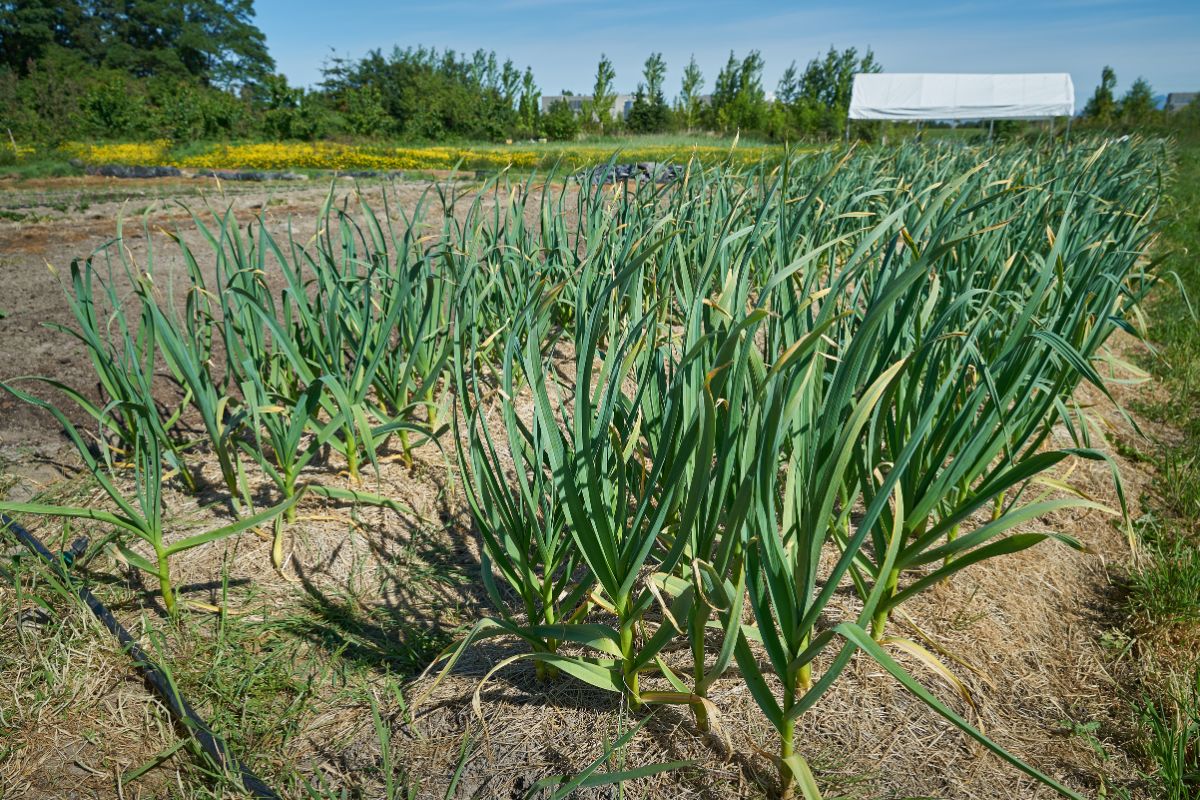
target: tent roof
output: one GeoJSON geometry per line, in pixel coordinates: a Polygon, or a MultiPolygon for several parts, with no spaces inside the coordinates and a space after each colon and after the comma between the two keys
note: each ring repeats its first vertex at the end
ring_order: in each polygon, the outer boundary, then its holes
{"type": "Polygon", "coordinates": [[[1072,115],[1074,111],[1074,90],[1070,75],[1065,73],[1033,74],[949,74],[861,73],[855,75],[849,112],[850,119],[895,120],[1005,119],[1038,119],[1072,115]]]}

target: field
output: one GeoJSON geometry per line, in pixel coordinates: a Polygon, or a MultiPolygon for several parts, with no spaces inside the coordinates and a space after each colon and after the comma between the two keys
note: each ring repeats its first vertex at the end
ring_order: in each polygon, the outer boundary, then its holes
{"type": "MultiPolygon", "coordinates": [[[[1184,797],[1194,787],[1194,741],[1184,734],[1176,781],[1157,750],[1167,734],[1187,729],[1187,703],[1159,702],[1163,675],[1187,675],[1190,535],[1167,536],[1189,510],[1190,460],[1180,419],[1195,390],[1155,358],[1151,340],[1169,347],[1174,370],[1187,369],[1193,328],[1173,291],[1192,274],[1160,257],[1185,241],[1193,151],[1155,140],[1081,140],[1069,148],[959,142],[809,153],[738,147],[702,151],[674,184],[593,185],[587,178],[541,180],[548,159],[594,164],[597,154],[530,149],[527,164],[498,149],[495,164],[468,164],[460,152],[426,168],[501,168],[500,159],[528,176],[435,182],[402,179],[236,185],[197,178],[109,182],[92,177],[13,181],[0,188],[0,508],[61,553],[71,581],[88,585],[166,672],[231,752],[283,797],[1184,797]]],[[[240,777],[214,763],[136,675],[127,656],[62,580],[7,536],[0,565],[0,797],[238,797],[240,777]]],[[[314,169],[422,169],[312,149],[314,169]]],[[[276,169],[297,166],[292,154],[247,152],[210,165],[276,169]]],[[[153,159],[202,168],[204,153],[153,159]]],[[[665,141],[649,160],[679,158],[678,143],[665,141]]],[[[86,161],[121,162],[115,153],[80,152],[86,161]]]]}
{"type": "Polygon", "coordinates": [[[273,170],[315,175],[328,172],[417,172],[433,170],[543,172],[551,170],[569,171],[603,164],[616,154],[620,162],[686,162],[691,159],[710,164],[723,163],[747,166],[763,161],[778,162],[786,151],[782,145],[736,138],[665,136],[600,137],[572,142],[467,143],[442,146],[402,146],[385,143],[291,142],[199,143],[173,144],[169,141],[94,143],[68,142],[54,148],[24,148],[11,166],[11,175],[35,177],[81,173],[86,169],[105,166],[176,167],[191,173],[206,170],[273,170]]]}

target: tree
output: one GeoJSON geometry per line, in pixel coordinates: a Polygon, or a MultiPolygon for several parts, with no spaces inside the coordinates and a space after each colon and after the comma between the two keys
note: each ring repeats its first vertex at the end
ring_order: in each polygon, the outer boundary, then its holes
{"type": "Polygon", "coordinates": [[[1122,123],[1129,126],[1144,125],[1152,119],[1157,110],[1152,88],[1148,81],[1143,77],[1139,77],[1121,99],[1119,106],[1119,113],[1122,123]]]}
{"type": "Polygon", "coordinates": [[[522,74],[514,65],[510,58],[503,63],[500,75],[500,86],[504,101],[515,108],[521,86],[522,74]]]}
{"type": "Polygon", "coordinates": [[[157,76],[192,77],[203,83],[226,87],[258,82],[269,76],[274,65],[267,51],[264,35],[253,23],[253,0],[76,0],[17,0],[0,4],[0,61],[23,75],[28,73],[30,63],[43,59],[54,48],[77,52],[89,66],[119,70],[137,78],[157,76]]]}
{"type": "Polygon", "coordinates": [[[147,117],[154,119],[156,128],[167,138],[173,141],[192,141],[203,138],[205,133],[205,121],[200,87],[191,81],[166,78],[159,78],[149,82],[151,114],[142,113],[138,122],[144,126],[147,117]]]}
{"type": "Polygon", "coordinates": [[[381,92],[375,85],[369,84],[346,92],[346,108],[344,113],[348,127],[355,133],[364,136],[377,136],[387,132],[391,125],[391,120],[383,106],[381,92]]]}
{"type": "Polygon", "coordinates": [[[800,82],[794,59],[781,77],[777,85],[776,94],[776,100],[784,105],[793,105],[799,98],[801,93],[800,88],[800,82]]]}
{"type": "Polygon", "coordinates": [[[704,85],[704,79],[693,54],[683,74],[681,89],[678,105],[679,112],[685,127],[689,132],[699,121],[702,108],[701,92],[704,85]]]}
{"type": "Polygon", "coordinates": [[[579,121],[566,99],[560,99],[553,102],[542,120],[543,126],[547,135],[551,139],[561,141],[572,140],[577,136],[579,129],[579,121]]]}
{"type": "Polygon", "coordinates": [[[666,130],[668,121],[668,109],[660,94],[656,97],[650,97],[644,84],[639,83],[626,122],[627,129],[635,133],[656,133],[666,130]]]}
{"type": "Polygon", "coordinates": [[[265,78],[262,85],[262,110],[261,125],[263,134],[277,140],[299,140],[312,141],[326,137],[333,131],[333,122],[327,100],[317,92],[306,91],[303,87],[291,87],[283,74],[265,78]]]}
{"type": "Polygon", "coordinates": [[[85,128],[91,135],[106,138],[121,138],[133,134],[137,126],[143,122],[143,100],[131,91],[123,77],[117,76],[91,89],[86,95],[81,107],[81,119],[85,128]]]}
{"type": "Polygon", "coordinates": [[[615,78],[615,71],[611,62],[603,52],[598,63],[596,78],[591,101],[583,111],[586,123],[594,123],[602,135],[607,126],[611,126],[612,118],[612,109],[616,99],[616,93],[613,87],[613,82],[615,78]]]}
{"type": "Polygon", "coordinates": [[[33,64],[43,59],[51,48],[70,49],[93,58],[99,51],[97,39],[99,33],[94,17],[88,14],[88,6],[81,2],[62,3],[51,0],[16,0],[0,4],[0,61],[22,77],[27,76],[33,64]]]}
{"type": "Polygon", "coordinates": [[[763,60],[758,50],[752,50],[739,62],[732,51],[726,64],[716,79],[710,110],[711,123],[722,131],[760,131],[765,128],[768,108],[762,83],[763,60]]]}
{"type": "Polygon", "coordinates": [[[808,133],[819,127],[819,121],[822,115],[821,107],[813,100],[804,97],[802,89],[801,77],[794,60],[783,73],[776,87],[776,100],[771,106],[767,133],[771,138],[785,140],[808,133]]]}
{"type": "Polygon", "coordinates": [[[656,97],[663,98],[663,83],[666,72],[666,64],[661,52],[650,54],[644,65],[643,76],[645,80],[647,95],[652,98],[656,97]]]}
{"type": "Polygon", "coordinates": [[[348,92],[370,85],[378,90],[382,107],[391,119],[390,127],[400,136],[418,140],[442,140],[453,137],[495,140],[511,136],[519,125],[515,103],[505,97],[504,74],[494,55],[481,51],[466,59],[451,50],[441,51],[420,47],[394,50],[388,56],[376,49],[358,61],[324,70],[323,91],[336,107],[344,109],[348,92]]]}
{"type": "Polygon", "coordinates": [[[518,108],[518,116],[523,133],[533,136],[537,134],[540,100],[541,95],[534,78],[531,68],[527,66],[522,78],[520,98],[518,108]]]}
{"type": "MultiPolygon", "coordinates": [[[[824,55],[811,59],[801,74],[794,60],[784,72],[776,86],[776,98],[763,115],[764,132],[773,138],[786,138],[796,135],[820,134],[830,136],[841,132],[847,115],[855,73],[877,73],[882,69],[870,48],[860,57],[856,48],[852,47],[839,51],[832,46],[824,55]]],[[[748,79],[739,74],[735,83],[744,83],[748,79]]],[[[743,73],[749,65],[743,63],[737,67],[743,73]]]]}
{"type": "Polygon", "coordinates": [[[841,133],[848,111],[855,73],[878,73],[883,69],[869,48],[860,59],[857,49],[852,47],[839,51],[832,45],[823,57],[810,60],[799,80],[796,94],[789,103],[792,119],[804,122],[796,127],[803,133],[819,132],[829,136],[841,133]]]}
{"type": "Polygon", "coordinates": [[[731,49],[726,65],[718,73],[712,95],[712,108],[716,108],[732,102],[735,98],[740,80],[740,63],[731,49]]]}
{"type": "MultiPolygon", "coordinates": [[[[495,88],[499,82],[498,63],[494,52],[485,51],[481,47],[473,53],[469,71],[470,79],[481,87],[486,88],[495,88]]],[[[446,51],[452,62],[454,57],[453,51],[446,51]]]]}
{"type": "Polygon", "coordinates": [[[629,130],[639,133],[649,133],[660,132],[666,129],[668,120],[668,108],[664,97],[662,88],[667,66],[660,53],[652,53],[645,63],[643,75],[645,82],[639,84],[626,123],[629,130]]]}
{"type": "Polygon", "coordinates": [[[52,48],[43,59],[31,63],[28,72],[22,76],[7,67],[0,67],[0,80],[7,88],[0,100],[0,116],[17,137],[54,145],[81,136],[82,107],[88,94],[98,80],[102,82],[110,73],[93,76],[89,67],[79,56],[61,48],[52,48]]]}
{"type": "Polygon", "coordinates": [[[1085,106],[1083,114],[1088,119],[1104,124],[1111,122],[1115,115],[1116,107],[1114,92],[1117,80],[1114,70],[1106,65],[1102,71],[1101,81],[1085,106]]]}
{"type": "Polygon", "coordinates": [[[650,103],[647,98],[645,85],[639,82],[627,117],[625,121],[626,127],[630,132],[639,134],[652,132],[654,128],[650,103]]]}

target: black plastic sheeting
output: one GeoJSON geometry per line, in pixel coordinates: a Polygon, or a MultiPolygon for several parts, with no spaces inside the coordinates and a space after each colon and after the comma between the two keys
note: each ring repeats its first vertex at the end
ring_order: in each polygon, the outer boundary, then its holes
{"type": "Polygon", "coordinates": [[[352,170],[344,171],[341,170],[333,172],[335,177],[348,178],[383,178],[402,177],[404,172],[398,171],[362,170],[352,170]]]}
{"type": "MultiPolygon", "coordinates": [[[[179,168],[171,166],[149,166],[109,164],[103,165],[85,165],[77,160],[71,160],[73,165],[84,168],[85,174],[124,179],[141,179],[179,177],[186,177],[179,168]]],[[[212,177],[229,181],[302,181],[310,179],[307,175],[288,171],[226,170],[204,169],[194,172],[195,177],[212,177]]]]}
{"type": "Polygon", "coordinates": [[[86,550],[87,541],[83,539],[76,541],[70,550],[60,558],[52,554],[38,538],[4,514],[0,513],[0,532],[10,530],[23,545],[38,556],[67,587],[75,587],[78,595],[91,611],[118,640],[150,686],[166,704],[174,718],[193,735],[203,750],[213,762],[229,773],[238,775],[244,789],[252,796],[261,800],[280,800],[279,795],[264,782],[239,763],[226,744],[197,714],[163,672],[150,658],[112,614],[85,586],[78,585],[65,568],[86,550]]]}
{"type": "Polygon", "coordinates": [[[137,166],[111,165],[91,166],[85,167],[86,174],[118,178],[148,178],[181,177],[182,173],[178,168],[167,166],[137,166]]]}
{"type": "Polygon", "coordinates": [[[620,164],[605,164],[580,172],[577,176],[580,180],[594,184],[601,183],[606,184],[631,181],[640,183],[650,181],[662,184],[679,180],[684,176],[685,167],[671,163],[640,162],[620,164]]]}
{"type": "Polygon", "coordinates": [[[303,181],[309,179],[307,175],[292,172],[276,171],[230,170],[199,170],[194,174],[198,177],[212,177],[229,181],[269,181],[273,180],[290,181],[303,181]]]}

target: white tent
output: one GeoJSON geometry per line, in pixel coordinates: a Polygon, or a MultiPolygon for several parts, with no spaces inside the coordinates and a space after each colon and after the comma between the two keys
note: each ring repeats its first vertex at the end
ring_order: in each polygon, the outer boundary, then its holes
{"type": "Polygon", "coordinates": [[[1069,74],[924,74],[874,73],[855,75],[849,112],[850,119],[873,120],[911,120],[1044,119],[1072,115],[1074,111],[1074,88],[1069,74]]]}

